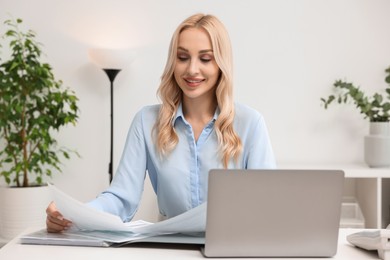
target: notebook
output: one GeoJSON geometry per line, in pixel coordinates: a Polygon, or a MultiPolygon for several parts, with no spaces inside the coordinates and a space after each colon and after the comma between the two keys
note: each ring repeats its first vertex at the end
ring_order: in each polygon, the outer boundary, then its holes
{"type": "Polygon", "coordinates": [[[344,172],[340,170],[211,170],[209,176],[207,215],[205,245],[202,251],[205,257],[333,257],[337,251],[338,236],[342,196],[343,192],[344,172]]]}

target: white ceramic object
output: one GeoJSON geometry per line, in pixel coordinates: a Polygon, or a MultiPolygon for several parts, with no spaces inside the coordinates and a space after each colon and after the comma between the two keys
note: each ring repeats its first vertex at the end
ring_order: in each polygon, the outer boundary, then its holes
{"type": "Polygon", "coordinates": [[[370,130],[369,135],[365,136],[364,141],[364,157],[365,161],[369,167],[390,167],[390,122],[370,122],[370,130]]]}
{"type": "Polygon", "coordinates": [[[51,194],[48,186],[41,186],[37,187],[16,188],[4,187],[0,187],[0,237],[6,240],[10,240],[25,230],[30,227],[36,227],[45,226],[46,216],[45,211],[51,200],[51,194]]]}

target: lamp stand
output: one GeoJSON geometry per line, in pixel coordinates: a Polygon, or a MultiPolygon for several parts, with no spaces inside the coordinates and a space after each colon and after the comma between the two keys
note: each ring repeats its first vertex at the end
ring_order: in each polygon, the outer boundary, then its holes
{"type": "Polygon", "coordinates": [[[110,184],[112,182],[113,174],[113,83],[115,79],[115,78],[120,71],[119,69],[103,69],[107,75],[110,81],[110,112],[111,126],[110,145],[110,160],[108,172],[109,174],[109,180],[110,184]]]}

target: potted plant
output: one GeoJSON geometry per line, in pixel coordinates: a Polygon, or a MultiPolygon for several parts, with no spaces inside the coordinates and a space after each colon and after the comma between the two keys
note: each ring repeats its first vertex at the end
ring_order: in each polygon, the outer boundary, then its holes
{"type": "MultiPolygon", "coordinates": [[[[8,20],[4,22],[7,29],[2,38],[6,43],[1,48],[9,47],[10,56],[6,59],[0,59],[0,174],[4,179],[8,187],[2,188],[0,196],[1,214],[0,236],[9,238],[16,234],[12,230],[8,230],[5,222],[9,221],[22,227],[24,223],[18,218],[25,217],[32,218],[31,211],[23,217],[21,212],[9,219],[4,216],[9,213],[4,207],[18,203],[15,199],[23,203],[22,207],[31,210],[36,206],[30,205],[32,197],[28,192],[42,194],[42,191],[37,191],[36,187],[43,186],[43,176],[52,176],[53,171],[60,171],[61,158],[69,158],[69,149],[58,147],[55,135],[63,126],[77,123],[78,113],[77,98],[71,90],[63,88],[63,81],[55,79],[52,68],[49,64],[42,61],[42,45],[36,41],[36,34],[30,30],[24,31],[20,29],[22,23],[22,19],[8,20]]],[[[48,201],[41,196],[40,200],[47,205],[48,201]]],[[[39,215],[44,215],[44,209],[39,209],[43,212],[39,215]]]]}
{"type": "Polygon", "coordinates": [[[364,144],[365,148],[364,157],[367,164],[371,167],[385,167],[390,166],[390,98],[390,67],[385,70],[387,75],[385,78],[385,82],[389,84],[389,87],[385,88],[386,97],[379,93],[375,93],[371,96],[367,96],[360,88],[349,82],[338,80],[334,83],[334,87],[337,93],[320,99],[326,110],[334,101],[340,104],[345,103],[353,103],[360,112],[370,123],[370,130],[369,135],[365,137],[364,144]]]}

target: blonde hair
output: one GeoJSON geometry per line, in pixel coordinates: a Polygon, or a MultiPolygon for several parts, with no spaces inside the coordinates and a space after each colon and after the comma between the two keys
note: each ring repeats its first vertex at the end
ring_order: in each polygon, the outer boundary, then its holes
{"type": "Polygon", "coordinates": [[[164,156],[174,149],[178,142],[178,137],[175,131],[173,123],[178,107],[181,102],[183,94],[174,77],[173,73],[177,56],[178,41],[181,32],[189,28],[202,28],[208,32],[211,40],[214,56],[221,73],[215,92],[220,113],[215,123],[215,130],[218,140],[222,163],[226,169],[231,159],[237,160],[242,151],[242,144],[239,137],[233,128],[234,111],[233,92],[233,80],[232,76],[233,72],[232,55],[230,40],[227,32],[223,24],[214,15],[195,14],[182,22],[173,34],[170,45],[167,62],[162,76],[160,85],[157,93],[162,102],[161,108],[154,129],[157,133],[156,143],[158,151],[164,156]]]}

